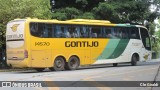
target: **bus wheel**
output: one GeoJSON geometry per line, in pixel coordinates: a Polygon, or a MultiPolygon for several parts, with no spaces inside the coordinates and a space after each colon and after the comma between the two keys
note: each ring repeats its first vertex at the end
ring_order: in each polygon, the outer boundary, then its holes
{"type": "Polygon", "coordinates": [[[70,57],[68,62],[65,68],[68,70],[75,70],[79,67],[80,63],[78,58],[75,56],[71,56],[73,57],[70,57]]]}
{"type": "Polygon", "coordinates": [[[35,68],[36,71],[41,72],[46,68],[35,68]]]}
{"type": "Polygon", "coordinates": [[[63,57],[57,57],[54,62],[54,65],[53,70],[57,71],[61,71],[64,70],[65,63],[63,57]]]}
{"type": "Polygon", "coordinates": [[[137,65],[137,58],[138,58],[135,53],[134,55],[133,53],[131,61],[131,65],[133,66],[137,65]]]}
{"type": "Polygon", "coordinates": [[[118,64],[119,63],[113,63],[113,65],[115,68],[118,64]]]}

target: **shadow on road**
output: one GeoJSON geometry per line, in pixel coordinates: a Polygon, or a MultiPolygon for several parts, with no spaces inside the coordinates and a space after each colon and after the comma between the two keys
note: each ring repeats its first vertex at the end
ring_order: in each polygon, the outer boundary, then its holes
{"type": "MultiPolygon", "coordinates": [[[[92,69],[108,68],[117,68],[128,67],[126,68],[133,67],[138,67],[152,65],[160,65],[160,61],[155,61],[157,62],[139,62],[138,61],[137,66],[131,66],[131,64],[129,63],[119,63],[118,66],[114,67],[112,64],[108,64],[94,65],[81,66],[76,70],[72,70],[73,71],[85,70],[92,69]]],[[[57,72],[61,72],[61,71],[52,71],[47,68],[48,69],[46,69],[42,72],[38,72],[35,70],[34,69],[21,71],[14,71],[14,73],[23,73],[21,74],[26,73],[44,73],[48,72],[46,73],[52,72],[50,73],[57,72]]],[[[65,72],[67,71],[67,72],[71,70],[65,70],[65,71],[62,72],[65,72]]]]}

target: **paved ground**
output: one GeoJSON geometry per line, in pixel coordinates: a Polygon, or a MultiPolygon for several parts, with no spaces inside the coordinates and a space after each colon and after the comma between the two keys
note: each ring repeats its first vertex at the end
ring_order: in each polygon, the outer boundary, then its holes
{"type": "MultiPolygon", "coordinates": [[[[132,66],[129,64],[121,64],[117,66],[119,67],[112,67],[112,65],[105,65],[99,66],[85,67],[78,69],[80,70],[68,71],[58,71],[60,72],[52,71],[52,72],[47,70],[44,72],[37,72],[33,70],[22,71],[4,72],[0,72],[0,81],[73,81],[71,82],[67,82],[66,85],[73,86],[77,84],[77,81],[93,81],[91,82],[87,82],[86,85],[87,86],[87,84],[93,86],[94,86],[94,87],[59,87],[58,86],[57,83],[53,82],[54,83],[46,83],[45,85],[47,86],[54,85],[58,87],[51,87],[39,88],[38,87],[32,88],[8,88],[0,88],[0,90],[8,90],[13,89],[17,90],[18,89],[22,90],[22,89],[26,90],[30,89],[35,90],[33,89],[40,90],[84,90],[160,90],[160,84],[159,87],[108,87],[104,87],[105,85],[98,81],[115,81],[116,84],[116,81],[160,81],[160,59],[156,59],[158,60],[153,60],[146,62],[139,62],[137,66],[132,66]],[[97,86],[98,84],[98,87],[95,87],[95,86],[97,86]]],[[[111,82],[109,83],[113,83],[115,82],[111,82]]],[[[122,83],[118,84],[121,85],[121,84],[122,83]]]]}

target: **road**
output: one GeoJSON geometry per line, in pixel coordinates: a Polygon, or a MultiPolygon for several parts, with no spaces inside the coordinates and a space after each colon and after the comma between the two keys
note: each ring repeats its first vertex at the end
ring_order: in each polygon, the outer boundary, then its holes
{"type": "MultiPolygon", "coordinates": [[[[160,60],[151,60],[153,61],[143,62],[139,62],[137,66],[132,66],[129,64],[120,64],[116,67],[114,67],[111,65],[92,66],[88,67],[81,67],[80,69],[71,71],[51,71],[47,70],[43,72],[37,72],[33,70],[21,71],[4,72],[0,72],[0,81],[73,81],[66,84],[71,85],[69,86],[73,85],[78,81],[92,81],[90,82],[86,82],[90,85],[94,87],[60,87],[55,83],[54,82],[51,84],[57,86],[55,87],[42,87],[44,88],[36,87],[28,88],[14,87],[10,88],[6,87],[0,88],[0,90],[8,90],[12,89],[19,90],[30,90],[28,89],[35,90],[76,90],[74,89],[79,90],[160,90],[160,87],[108,87],[97,81],[100,81],[144,81],[160,81],[160,60]]],[[[44,85],[48,86],[46,85],[50,86],[51,83],[47,83],[44,85]]]]}

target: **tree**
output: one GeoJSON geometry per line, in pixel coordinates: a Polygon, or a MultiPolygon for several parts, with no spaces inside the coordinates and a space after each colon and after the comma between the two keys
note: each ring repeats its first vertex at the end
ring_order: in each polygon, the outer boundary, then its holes
{"type": "MultiPolygon", "coordinates": [[[[58,9],[62,9],[66,10],[66,7],[74,9],[72,8],[76,8],[79,13],[73,18],[77,18],[77,16],[80,18],[87,18],[108,20],[114,23],[126,23],[143,24],[144,26],[144,21],[147,21],[153,23],[154,19],[158,17],[160,15],[159,13],[160,1],[158,0],[66,0],[68,1],[60,0],[54,0],[55,2],[55,7],[54,11],[57,11],[53,13],[53,17],[54,19],[56,15],[57,16],[58,16],[57,13],[59,14],[59,12],[62,13],[63,17],[63,21],[65,16],[65,20],[67,19],[71,19],[71,18],[64,15],[68,15],[66,11],[65,13],[58,9]],[[153,11],[150,10],[151,6],[155,6],[157,8],[153,11]],[[88,15],[89,13],[89,17],[88,15]],[[55,16],[54,15],[55,13],[55,16]]],[[[60,15],[59,17],[61,17],[60,15]]]]}
{"type": "Polygon", "coordinates": [[[78,18],[93,19],[94,19],[95,16],[94,15],[91,11],[92,9],[98,5],[98,3],[103,2],[105,1],[103,0],[53,0],[55,1],[55,5],[54,10],[51,11],[54,11],[52,15],[52,17],[53,19],[64,20],[78,18]]]}
{"type": "MultiPolygon", "coordinates": [[[[51,19],[51,15],[52,17],[50,10],[50,4],[49,0],[37,0],[39,1],[35,0],[0,0],[1,4],[0,2],[1,9],[0,7],[0,53],[4,51],[5,51],[5,38],[6,28],[7,22],[16,18],[34,17],[42,19],[51,19]]],[[[2,63],[5,64],[5,63],[6,62],[2,63]]],[[[0,59],[1,61],[1,57],[0,59]]]]}
{"type": "Polygon", "coordinates": [[[81,12],[77,9],[72,7],[73,8],[67,7],[66,8],[56,9],[54,13],[53,14],[52,18],[54,19],[63,20],[71,19],[78,18],[78,16],[79,16],[81,12]]]}
{"type": "MultiPolygon", "coordinates": [[[[37,0],[39,1],[33,0],[0,0],[1,4],[0,2],[1,9],[0,7],[0,36],[4,38],[3,40],[5,40],[5,31],[7,22],[16,18],[17,18],[34,17],[44,19],[50,19],[51,17],[50,6],[50,2],[47,0],[37,0]]],[[[4,45],[5,41],[2,41],[2,39],[1,37],[0,42],[0,46],[1,48],[3,43],[4,45]]]]}
{"type": "Polygon", "coordinates": [[[89,12],[95,7],[97,7],[98,3],[103,2],[105,1],[103,0],[54,0],[55,2],[55,9],[57,9],[69,7],[73,7],[84,12],[89,12]]]}
{"type": "Polygon", "coordinates": [[[133,23],[144,24],[144,21],[147,20],[149,22],[153,22],[156,17],[157,19],[157,16],[159,16],[157,11],[152,12],[150,11],[150,7],[152,3],[148,1],[151,1],[149,0],[108,0],[105,2],[99,3],[98,7],[96,7],[93,9],[93,13],[94,13],[97,19],[106,19],[112,21],[110,22],[119,23],[133,23]]]}
{"type": "Polygon", "coordinates": [[[152,49],[153,49],[153,51],[155,51],[155,53],[156,53],[157,57],[160,57],[160,27],[159,26],[160,24],[159,23],[160,23],[160,19],[158,24],[158,31],[155,32],[154,34],[156,35],[153,35],[154,36],[154,40],[152,41],[152,49]],[[154,41],[154,42],[153,42],[154,41]]]}

